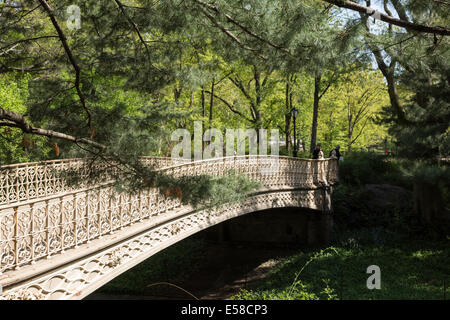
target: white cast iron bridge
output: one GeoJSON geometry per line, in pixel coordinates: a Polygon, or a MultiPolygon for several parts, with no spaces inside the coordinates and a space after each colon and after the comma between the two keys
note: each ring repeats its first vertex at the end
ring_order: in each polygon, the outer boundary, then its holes
{"type": "Polygon", "coordinates": [[[107,185],[86,186],[75,189],[67,187],[58,173],[65,169],[82,167],[83,159],[73,159],[0,166],[0,299],[82,299],[109,281],[163,249],[199,231],[241,215],[277,207],[293,207],[317,210],[317,216],[329,215],[331,211],[330,195],[332,187],[338,180],[337,160],[310,160],[286,157],[266,156],[241,156],[189,162],[176,162],[169,158],[147,157],[142,160],[147,164],[152,164],[174,176],[209,174],[216,177],[225,175],[231,169],[261,183],[264,187],[240,202],[228,204],[216,209],[196,209],[181,204],[179,199],[167,197],[154,188],[134,194],[116,194],[112,187],[107,185]]]}

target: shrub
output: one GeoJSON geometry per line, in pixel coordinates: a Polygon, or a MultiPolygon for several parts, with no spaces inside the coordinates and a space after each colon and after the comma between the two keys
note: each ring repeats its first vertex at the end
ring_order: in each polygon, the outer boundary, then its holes
{"type": "Polygon", "coordinates": [[[404,180],[402,170],[398,162],[392,161],[387,156],[366,152],[352,152],[345,157],[345,161],[341,162],[339,169],[341,182],[352,186],[356,185],[388,183],[394,183],[404,180]]]}

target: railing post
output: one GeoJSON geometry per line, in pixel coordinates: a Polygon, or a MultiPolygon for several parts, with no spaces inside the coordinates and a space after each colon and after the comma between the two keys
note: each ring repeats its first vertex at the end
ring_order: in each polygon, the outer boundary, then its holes
{"type": "Polygon", "coordinates": [[[89,194],[89,190],[87,190],[86,193],[86,206],[85,210],[86,214],[86,239],[87,243],[88,243],[92,242],[90,241],[89,228],[90,230],[89,221],[89,198],[90,200],[89,194]]]}
{"type": "Polygon", "coordinates": [[[16,191],[16,201],[18,202],[20,201],[19,190],[19,184],[20,186],[19,181],[19,168],[17,165],[15,172],[15,183],[16,183],[15,187],[16,191]]]}
{"type": "Polygon", "coordinates": [[[100,239],[102,238],[101,221],[102,216],[101,213],[102,213],[101,209],[101,189],[98,189],[98,198],[97,196],[98,202],[97,206],[98,218],[98,238],[100,239]]]}
{"type": "Polygon", "coordinates": [[[129,220],[131,225],[133,222],[133,215],[132,208],[133,210],[132,203],[132,198],[131,194],[128,195],[129,207],[129,220]]]}
{"type": "Polygon", "coordinates": [[[28,166],[29,168],[28,163],[25,168],[25,180],[26,188],[25,186],[26,197],[25,195],[27,201],[28,199],[29,201],[29,177],[28,166]]]}
{"type": "Polygon", "coordinates": [[[36,165],[34,166],[35,174],[34,173],[35,181],[35,188],[36,198],[40,197],[39,196],[38,191],[39,182],[38,175],[38,166],[36,165]]]}
{"type": "Polygon", "coordinates": [[[108,210],[110,222],[110,234],[112,234],[114,233],[113,226],[113,218],[112,201],[112,193],[109,198],[109,202],[108,200],[109,206],[108,210]]]}
{"type": "Polygon", "coordinates": [[[139,221],[142,221],[143,220],[142,205],[142,193],[143,192],[139,191],[138,196],[139,217],[139,221]]]}
{"type": "Polygon", "coordinates": [[[63,202],[63,197],[60,197],[60,225],[61,243],[61,253],[65,253],[64,244],[64,225],[63,202]]]}
{"type": "Polygon", "coordinates": [[[19,263],[19,259],[18,255],[19,251],[18,242],[18,206],[17,206],[15,207],[14,208],[14,250],[15,266],[15,270],[19,270],[20,268],[19,263]]]}
{"type": "Polygon", "coordinates": [[[123,216],[122,203],[122,194],[119,194],[119,222],[120,230],[124,229],[123,228],[123,218],[122,214],[123,216]]]}
{"type": "Polygon", "coordinates": [[[47,165],[46,163],[43,167],[43,171],[44,187],[44,195],[47,196],[48,180],[47,165]]]}
{"type": "Polygon", "coordinates": [[[73,202],[74,212],[74,233],[74,247],[76,248],[80,247],[78,245],[78,233],[77,214],[78,210],[77,205],[77,195],[75,192],[73,195],[74,199],[73,197],[74,204],[73,202]]]}
{"type": "Polygon", "coordinates": [[[5,172],[5,183],[6,189],[4,189],[5,191],[6,200],[6,204],[9,204],[10,203],[9,194],[8,195],[9,189],[9,181],[10,179],[8,173],[9,169],[6,169],[5,172]]]}
{"type": "Polygon", "coordinates": [[[34,206],[33,202],[30,206],[30,227],[31,231],[30,234],[30,239],[31,257],[31,263],[32,265],[36,263],[35,260],[35,247],[34,249],[35,243],[34,234],[35,230],[34,221],[34,206]]]}
{"type": "Polygon", "coordinates": [[[46,243],[47,259],[49,259],[51,258],[50,247],[50,229],[49,208],[49,200],[47,200],[45,201],[46,205],[45,207],[46,219],[46,243]]]}

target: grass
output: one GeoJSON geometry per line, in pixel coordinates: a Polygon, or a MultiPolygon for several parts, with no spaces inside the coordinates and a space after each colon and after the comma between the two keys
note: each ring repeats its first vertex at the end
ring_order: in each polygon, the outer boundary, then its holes
{"type": "Polygon", "coordinates": [[[365,300],[388,300],[405,299],[409,300],[424,299],[443,299],[443,281],[446,280],[447,286],[450,282],[450,259],[449,240],[442,242],[417,241],[386,245],[359,246],[353,242],[341,247],[332,247],[319,251],[302,252],[282,260],[271,272],[269,276],[258,285],[250,290],[243,290],[232,298],[235,299],[336,299],[365,300]],[[381,270],[381,290],[368,290],[366,283],[371,274],[365,273],[370,265],[378,265],[381,270]]]}
{"type": "MultiPolygon", "coordinates": [[[[310,249],[280,260],[265,279],[247,290],[242,290],[231,299],[241,300],[328,300],[332,299],[357,300],[395,300],[399,299],[414,300],[428,300],[443,299],[443,279],[450,287],[450,239],[439,241],[420,240],[397,243],[392,242],[374,245],[360,244],[354,239],[338,246],[321,249],[310,249]],[[373,264],[381,268],[381,290],[368,290],[366,284],[368,277],[367,268],[373,264]]],[[[187,278],[201,268],[205,244],[202,240],[190,239],[179,243],[155,255],[112,281],[98,291],[109,294],[150,295],[155,294],[155,288],[146,288],[149,284],[162,281],[176,282],[187,278]]],[[[450,296],[450,290],[447,288],[447,297],[450,296]]]]}

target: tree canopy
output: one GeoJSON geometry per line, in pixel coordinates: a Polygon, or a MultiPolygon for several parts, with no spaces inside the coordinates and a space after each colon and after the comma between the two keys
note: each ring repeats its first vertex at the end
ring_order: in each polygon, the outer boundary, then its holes
{"type": "MultiPolygon", "coordinates": [[[[203,121],[205,128],[249,127],[254,128],[279,129],[285,142],[285,153],[292,148],[293,123],[290,112],[293,107],[299,108],[296,134],[303,143],[303,151],[311,150],[319,140],[329,149],[339,142],[348,149],[363,148],[390,139],[398,144],[401,154],[426,158],[448,155],[450,147],[449,68],[449,4],[443,1],[397,0],[363,1],[331,0],[230,0],[163,0],[107,0],[95,1],[5,0],[0,3],[0,162],[7,163],[62,157],[89,156],[97,162],[113,158],[128,170],[121,182],[135,178],[132,187],[146,186],[152,173],[139,167],[139,157],[143,155],[169,155],[173,142],[168,140],[172,131],[178,128],[193,130],[193,120],[203,121]]],[[[159,178],[160,185],[171,183],[159,178]]]]}

